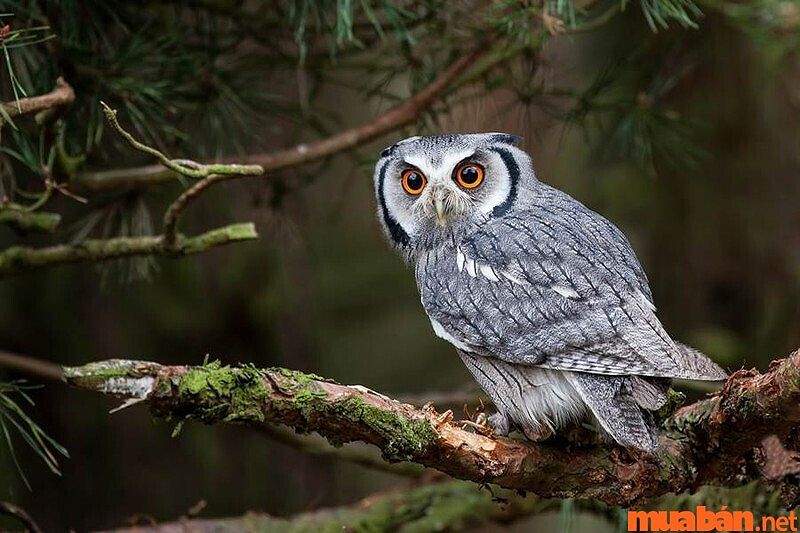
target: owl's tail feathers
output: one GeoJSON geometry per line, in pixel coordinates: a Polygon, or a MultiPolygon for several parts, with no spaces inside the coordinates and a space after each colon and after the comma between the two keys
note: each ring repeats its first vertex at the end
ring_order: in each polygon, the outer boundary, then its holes
{"type": "Polygon", "coordinates": [[[666,396],[657,386],[644,380],[631,383],[627,377],[615,377],[568,371],[565,375],[590,409],[600,425],[617,443],[626,447],[652,451],[658,447],[658,432],[652,416],[648,409],[664,403],[666,396]]]}
{"type": "Polygon", "coordinates": [[[728,376],[726,372],[706,355],[698,350],[677,341],[674,342],[682,359],[679,364],[684,373],[677,377],[693,380],[716,381],[726,380],[728,376]]]}

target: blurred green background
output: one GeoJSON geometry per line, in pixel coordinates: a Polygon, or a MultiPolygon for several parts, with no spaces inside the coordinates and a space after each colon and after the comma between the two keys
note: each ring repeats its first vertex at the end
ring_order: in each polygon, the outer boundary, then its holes
{"type": "MultiPolygon", "coordinates": [[[[447,96],[417,123],[348,154],[270,176],[221,184],[191,207],[181,227],[191,234],[233,221],[255,220],[261,238],[186,258],[65,266],[0,280],[0,349],[67,365],[114,357],[194,364],[208,355],[226,362],[295,368],[394,395],[461,389],[470,379],[451,347],[434,336],[420,305],[412,274],[384,242],[374,216],[371,168],[381,148],[415,133],[501,131],[521,134],[541,180],[563,189],[619,225],[629,237],[648,274],[663,323],[672,335],[703,350],[728,369],[762,367],[800,346],[800,65],[797,54],[800,9],[796,2],[701,3],[696,29],[674,22],[654,33],[635,2],[592,30],[550,36],[533,13],[542,3],[500,2],[487,12],[487,3],[405,3],[396,25],[381,1],[374,8],[385,29],[380,36],[362,7],[352,7],[354,39],[339,36],[341,3],[316,3],[300,38],[298,17],[307,2],[147,2],[139,6],[66,2],[2,2],[14,28],[48,24],[54,39],[11,51],[17,74],[32,95],[47,91],[60,73],[75,87],[79,99],[65,118],[68,151],[86,154],[85,169],[103,170],[151,162],[118,142],[107,129],[97,142],[97,99],[107,99],[119,109],[121,122],[176,157],[239,157],[319,138],[366,121],[432,78],[456,53],[496,30],[502,47],[526,49],[472,86],[447,96]],[[516,8],[522,12],[510,23],[501,18],[516,8]]],[[[19,441],[15,449],[33,490],[27,490],[4,447],[0,457],[0,499],[19,503],[50,531],[121,526],[128,520],[175,519],[201,500],[208,502],[201,516],[229,516],[256,509],[279,515],[343,504],[407,481],[350,464],[304,454],[241,428],[188,424],[172,439],[172,426],[135,407],[109,416],[114,402],[49,382],[31,394],[37,404],[27,412],[70,452],[57,478],[19,441]]],[[[183,187],[177,181],[153,187],[90,195],[87,207],[60,196],[47,207],[65,214],[62,234],[24,238],[0,226],[0,246],[68,241],[98,213],[90,234],[111,235],[157,225],[164,207],[183,187]]],[[[26,189],[36,189],[36,176],[6,152],[2,172],[26,189]]],[[[24,133],[36,142],[36,126],[21,121],[19,135],[3,128],[2,145],[18,151],[24,133]]],[[[575,15],[578,25],[605,12],[595,7],[575,15]]],[[[13,97],[5,70],[3,101],[13,97]]],[[[551,8],[550,13],[571,25],[568,15],[551,8]]],[[[0,368],[0,378],[26,377],[0,368]]]]}

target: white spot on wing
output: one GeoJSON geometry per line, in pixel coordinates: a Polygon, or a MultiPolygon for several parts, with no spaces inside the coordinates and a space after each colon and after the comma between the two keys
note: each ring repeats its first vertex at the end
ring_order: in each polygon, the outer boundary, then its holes
{"type": "Polygon", "coordinates": [[[507,270],[504,270],[500,272],[503,277],[516,284],[522,285],[525,283],[524,281],[507,270]]]}
{"type": "Polygon", "coordinates": [[[478,262],[467,257],[461,249],[457,247],[457,253],[456,260],[458,271],[462,273],[465,269],[467,274],[473,277],[478,277],[479,274],[491,281],[496,282],[500,282],[503,278],[516,284],[525,284],[524,281],[507,270],[496,270],[490,265],[478,262]]]}
{"type": "Polygon", "coordinates": [[[488,279],[496,282],[501,280],[499,278],[491,266],[485,265],[479,265],[479,269],[481,274],[488,279]]]}
{"type": "Polygon", "coordinates": [[[460,272],[462,272],[465,264],[466,259],[464,254],[459,247],[457,250],[457,258],[456,258],[458,270],[460,272]]]}
{"type": "Polygon", "coordinates": [[[472,277],[477,277],[476,263],[475,261],[470,259],[466,259],[466,267],[467,273],[472,277]]]}
{"type": "Polygon", "coordinates": [[[432,318],[429,318],[435,334],[439,337],[447,341],[457,348],[464,351],[471,351],[471,349],[463,342],[457,339],[447,332],[444,328],[439,322],[432,318]]]}
{"type": "Polygon", "coordinates": [[[581,297],[573,288],[560,285],[553,285],[551,288],[562,296],[569,299],[577,299],[581,297]]]}

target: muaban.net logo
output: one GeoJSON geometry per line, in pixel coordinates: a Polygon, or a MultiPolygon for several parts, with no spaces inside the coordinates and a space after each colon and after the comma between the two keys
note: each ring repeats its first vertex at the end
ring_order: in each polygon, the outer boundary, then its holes
{"type": "Polygon", "coordinates": [[[725,505],[718,511],[709,510],[704,506],[697,506],[694,511],[639,511],[629,510],[627,514],[627,524],[629,532],[684,532],[688,531],[707,532],[727,532],[731,531],[752,532],[798,532],[798,521],[794,511],[790,511],[788,515],[776,517],[772,516],[762,516],[757,519],[752,511],[729,511],[725,505]]]}

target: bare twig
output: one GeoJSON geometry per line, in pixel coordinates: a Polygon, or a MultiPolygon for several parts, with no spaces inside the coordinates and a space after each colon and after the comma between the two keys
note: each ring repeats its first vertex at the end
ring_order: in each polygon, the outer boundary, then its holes
{"type": "Polygon", "coordinates": [[[117,112],[104,103],[100,102],[107,119],[114,129],[135,149],[157,158],[164,167],[176,173],[193,178],[203,178],[213,175],[244,176],[255,176],[263,174],[264,170],[258,165],[226,164],[203,164],[183,159],[172,159],[156,149],[138,141],[120,125],[117,119],[117,112]]]}
{"type": "Polygon", "coordinates": [[[29,514],[23,509],[18,506],[8,502],[0,502],[0,514],[11,516],[19,520],[30,533],[41,533],[42,530],[29,514]]]}
{"type": "Polygon", "coordinates": [[[164,217],[163,239],[165,247],[172,250],[176,247],[178,219],[189,203],[214,183],[228,179],[249,176],[258,176],[263,174],[264,170],[260,165],[224,164],[204,164],[184,159],[170,159],[160,151],[137,140],[118,123],[116,111],[101,101],[103,109],[108,121],[117,132],[135,149],[156,157],[165,168],[187,177],[201,179],[197,183],[180,195],[168,208],[164,217]]]}
{"type": "Polygon", "coordinates": [[[52,380],[63,381],[64,377],[62,369],[60,365],[31,357],[4,351],[0,351],[0,367],[12,369],[29,375],[48,380],[52,380]]]}
{"type": "Polygon", "coordinates": [[[114,360],[64,370],[69,384],[123,398],[136,398],[149,405],[155,415],[198,419],[207,422],[240,422],[258,428],[266,424],[281,423],[302,431],[316,431],[336,444],[360,440],[379,447],[387,461],[412,461],[459,478],[533,492],[544,497],[586,497],[614,505],[628,505],[672,492],[690,491],[707,482],[734,487],[760,477],[761,440],[770,433],[783,439],[800,421],[800,351],[774,364],[763,376],[754,370],[734,373],[719,393],[681,409],[665,421],[659,449],[653,454],[594,444],[538,444],[468,432],[430,408],[421,409],[360,388],[345,386],[319,377],[283,369],[230,368],[211,363],[202,367],[164,366],[154,363],[114,360]]]}
{"type": "MultiPolygon", "coordinates": [[[[54,108],[67,106],[73,102],[75,98],[75,93],[71,86],[61,77],[58,77],[55,88],[50,92],[46,94],[27,98],[22,98],[17,101],[4,103],[0,104],[7,116],[14,117],[31,113],[48,110],[54,108]]],[[[0,116],[0,127],[4,125],[4,120],[0,116]]]]}
{"type": "Polygon", "coordinates": [[[185,191],[174,201],[170,204],[165,212],[163,219],[163,230],[165,245],[172,248],[175,245],[177,226],[179,218],[190,202],[215,183],[238,176],[229,174],[213,174],[204,178],[185,191]]]}
{"type": "Polygon", "coordinates": [[[165,246],[163,236],[121,237],[106,239],[89,239],[73,245],[58,245],[42,248],[15,246],[0,252],[0,277],[18,274],[37,269],[56,265],[91,261],[96,262],[126,257],[150,255],[182,256],[206,251],[214,247],[240,241],[256,239],[258,236],[252,223],[241,223],[218,228],[193,237],[177,236],[174,246],[165,246]]]}
{"type": "MultiPolygon", "coordinates": [[[[431,84],[396,107],[385,112],[366,123],[328,138],[305,144],[301,144],[289,149],[270,153],[250,155],[247,159],[250,163],[261,165],[264,172],[271,172],[313,162],[356,147],[387,133],[412,123],[427,109],[452,85],[456,83],[489,48],[488,44],[483,43],[478,47],[467,53],[444,70],[431,84]]],[[[173,172],[158,165],[149,165],[144,167],[80,174],[75,176],[72,183],[80,187],[93,190],[103,190],[152,184],[170,179],[174,176],[173,172]]],[[[506,59],[504,55],[499,59],[506,59]]]]}

